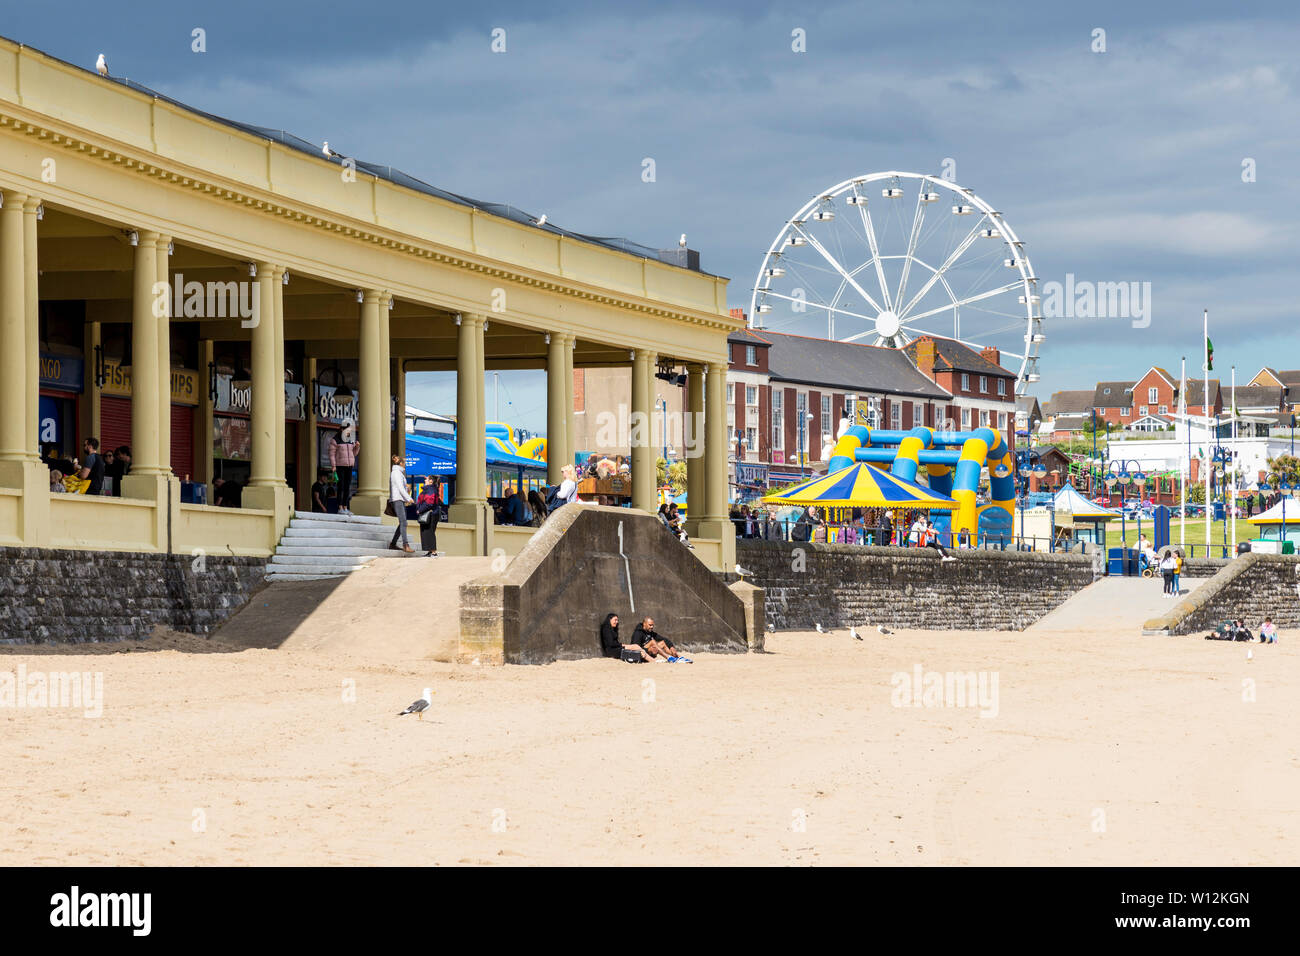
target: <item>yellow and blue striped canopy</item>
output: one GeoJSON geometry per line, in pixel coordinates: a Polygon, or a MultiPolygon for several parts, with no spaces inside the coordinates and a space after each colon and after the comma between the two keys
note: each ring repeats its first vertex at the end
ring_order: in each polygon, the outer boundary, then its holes
{"type": "Polygon", "coordinates": [[[905,507],[950,510],[958,506],[956,501],[921,484],[897,476],[866,463],[860,462],[829,474],[812,478],[782,492],[764,497],[763,503],[781,505],[813,505],[859,507],[905,507]]]}

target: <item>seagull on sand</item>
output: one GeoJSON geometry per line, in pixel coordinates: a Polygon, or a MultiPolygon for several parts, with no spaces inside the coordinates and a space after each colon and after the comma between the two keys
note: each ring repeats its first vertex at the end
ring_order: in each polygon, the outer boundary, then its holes
{"type": "Polygon", "coordinates": [[[430,688],[425,688],[423,692],[423,696],[412,703],[403,711],[397,715],[402,716],[412,713],[417,713],[417,719],[422,720],[423,713],[431,704],[432,693],[430,688]]]}
{"type": "Polygon", "coordinates": [[[823,628],[820,623],[815,623],[815,629],[817,633],[823,633],[821,634],[827,633],[823,628]]]}
{"type": "Polygon", "coordinates": [[[105,55],[101,53],[97,57],[96,68],[97,72],[102,76],[109,77],[109,72],[107,67],[105,55]]]}
{"type": "Polygon", "coordinates": [[[858,633],[855,626],[850,626],[850,635],[852,638],[860,641],[864,640],[858,633]]]}
{"type": "Polygon", "coordinates": [[[879,634],[886,635],[894,633],[882,625],[877,625],[877,630],[879,634]]]}

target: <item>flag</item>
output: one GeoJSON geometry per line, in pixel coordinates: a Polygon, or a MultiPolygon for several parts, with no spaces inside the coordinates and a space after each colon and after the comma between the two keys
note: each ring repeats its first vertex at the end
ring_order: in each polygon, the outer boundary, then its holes
{"type": "Polygon", "coordinates": [[[1213,370],[1213,356],[1214,348],[1212,342],[1207,335],[1205,343],[1206,359],[1206,370],[1209,371],[1213,370]]]}

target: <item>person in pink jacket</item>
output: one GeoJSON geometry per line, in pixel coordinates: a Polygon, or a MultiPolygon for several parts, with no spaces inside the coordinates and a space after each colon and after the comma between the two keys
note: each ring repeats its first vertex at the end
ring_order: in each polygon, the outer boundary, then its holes
{"type": "Polygon", "coordinates": [[[356,431],[354,423],[350,420],[345,420],[340,433],[330,438],[329,445],[329,458],[338,475],[338,497],[340,514],[351,514],[348,505],[351,496],[353,472],[361,444],[356,439],[356,431]]]}

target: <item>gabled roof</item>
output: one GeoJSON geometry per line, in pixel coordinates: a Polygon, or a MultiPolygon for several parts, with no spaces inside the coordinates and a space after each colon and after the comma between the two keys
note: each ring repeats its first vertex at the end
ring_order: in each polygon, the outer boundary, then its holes
{"type": "Polygon", "coordinates": [[[1042,408],[1044,416],[1057,416],[1062,414],[1081,413],[1088,413],[1094,407],[1092,402],[1093,390],[1074,390],[1072,391],[1060,391],[1053,393],[1050,399],[1043,404],[1042,408]]]}
{"type": "Polygon", "coordinates": [[[1235,400],[1237,409],[1248,408],[1260,408],[1275,411],[1281,409],[1286,393],[1285,388],[1280,386],[1238,386],[1235,391],[1235,400]]]}
{"type": "Polygon", "coordinates": [[[1016,398],[1017,411],[1022,411],[1027,413],[1032,417],[1035,415],[1042,417],[1042,410],[1036,397],[1024,395],[1016,398]]]}
{"type": "Polygon", "coordinates": [[[911,397],[939,399],[952,398],[951,394],[919,371],[902,350],[790,334],[751,330],[748,334],[769,344],[769,373],[772,380],[839,390],[898,394],[911,397]]]}
{"type": "Polygon", "coordinates": [[[1154,372],[1161,376],[1170,386],[1176,389],[1178,385],[1178,380],[1173,377],[1168,371],[1161,367],[1157,366],[1152,366],[1134,381],[1132,387],[1136,388],[1137,384],[1145,378],[1152,372],[1154,372]]]}
{"type": "Polygon", "coordinates": [[[1132,408],[1132,382],[1098,382],[1093,394],[1092,407],[1099,408],[1132,408]]]}
{"type": "Polygon", "coordinates": [[[727,343],[739,343],[767,347],[770,343],[747,329],[742,329],[734,331],[728,335],[727,343]]]}
{"type": "MultiPolygon", "coordinates": [[[[973,349],[955,340],[934,336],[929,336],[935,344],[935,371],[957,371],[974,372],[980,374],[1013,377],[1015,373],[990,361],[973,349]]],[[[919,340],[915,340],[903,348],[914,364],[917,360],[917,347],[919,340]]]]}
{"type": "MultiPolygon", "coordinates": [[[[1203,379],[1188,379],[1186,405],[1191,406],[1203,406],[1207,404],[1204,399],[1205,391],[1205,383],[1203,379]]],[[[1208,404],[1212,406],[1216,404],[1220,395],[1220,382],[1216,379],[1210,379],[1210,400],[1208,404]]],[[[1179,400],[1175,396],[1175,407],[1179,400]]]]}

